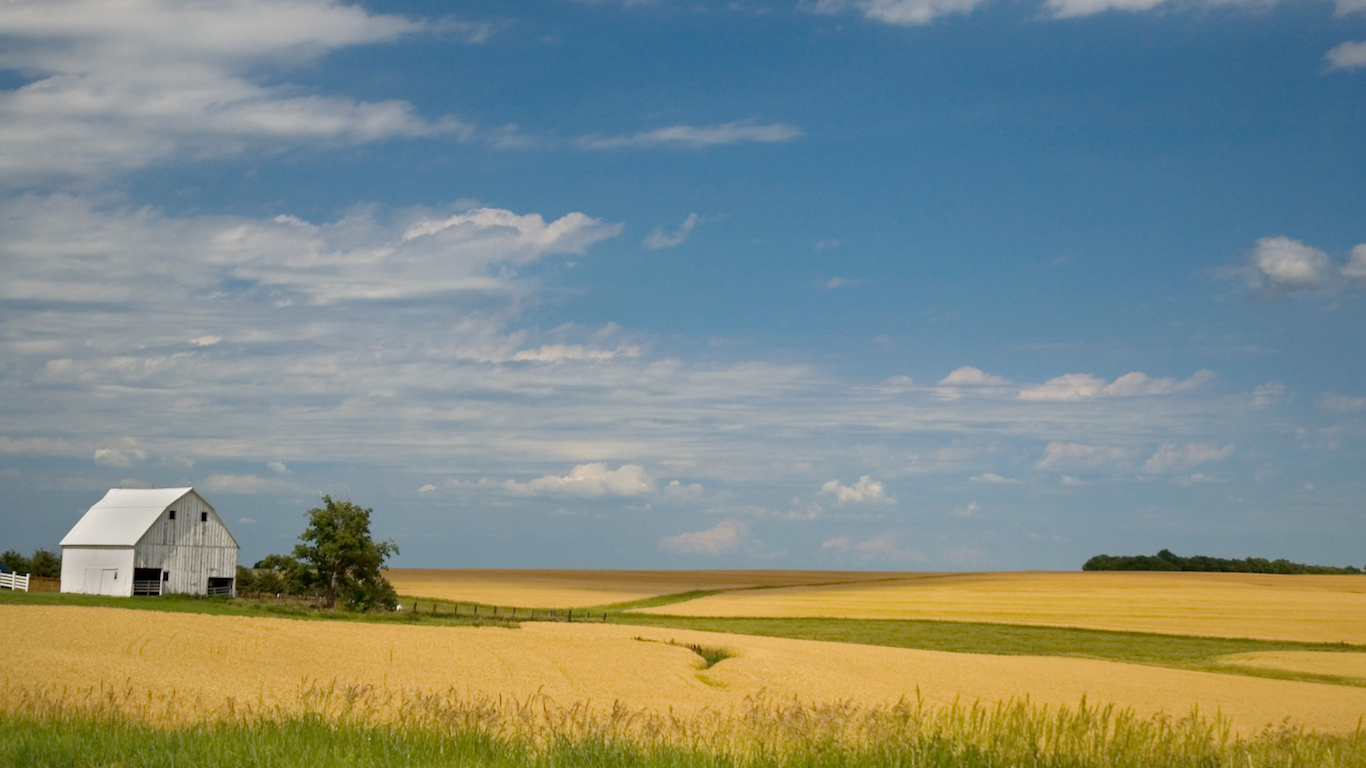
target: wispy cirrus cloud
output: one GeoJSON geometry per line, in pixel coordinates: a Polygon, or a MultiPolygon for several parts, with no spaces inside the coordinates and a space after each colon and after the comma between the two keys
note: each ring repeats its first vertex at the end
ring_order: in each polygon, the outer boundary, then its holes
{"type": "Polygon", "coordinates": [[[1121,376],[1111,382],[1090,374],[1067,374],[1050,380],[1041,385],[1023,388],[1019,393],[1019,399],[1029,401],[1058,400],[1083,400],[1104,397],[1130,397],[1173,394],[1192,390],[1212,380],[1215,374],[1208,370],[1201,370],[1184,381],[1173,377],[1153,378],[1144,373],[1136,371],[1121,376]]]}
{"type": "Polygon", "coordinates": [[[672,232],[666,232],[660,227],[656,227],[644,240],[642,244],[647,250],[658,250],[675,247],[685,242],[692,231],[702,221],[697,213],[690,213],[677,229],[672,232]]]}
{"type": "Polygon", "coordinates": [[[157,0],[110,3],[97,0],[21,0],[0,5],[0,67],[36,74],[33,80],[13,91],[0,91],[0,183],[9,186],[88,185],[169,158],[232,155],[250,148],[271,149],[306,143],[313,146],[358,144],[388,138],[444,135],[471,138],[475,128],[449,116],[427,120],[406,101],[359,102],[345,97],[311,94],[294,87],[262,81],[259,73],[310,61],[338,48],[393,41],[407,35],[443,30],[475,42],[488,36],[485,27],[451,22],[438,25],[321,0],[230,0],[210,4],[157,0]]]}
{"type": "Polygon", "coordinates": [[[762,124],[749,120],[733,122],[715,126],[701,126],[681,125],[661,128],[629,135],[604,137],[596,135],[584,136],[574,142],[581,148],[595,150],[673,146],[697,148],[746,143],[780,143],[792,141],[801,137],[804,133],[798,128],[784,123],[762,124]]]}

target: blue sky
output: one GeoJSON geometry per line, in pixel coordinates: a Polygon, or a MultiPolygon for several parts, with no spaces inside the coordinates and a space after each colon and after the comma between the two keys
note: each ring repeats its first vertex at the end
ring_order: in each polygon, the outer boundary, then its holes
{"type": "Polygon", "coordinates": [[[109,486],[194,485],[219,509],[243,545],[242,562],[289,549],[322,492],[373,507],[375,532],[400,544],[394,565],[417,567],[793,567],[915,570],[1074,569],[1091,554],[1175,552],[1363,565],[1366,384],[1366,2],[834,0],[795,3],[571,2],[485,3],[20,0],[0,10],[0,547],[49,549],[109,486]]]}

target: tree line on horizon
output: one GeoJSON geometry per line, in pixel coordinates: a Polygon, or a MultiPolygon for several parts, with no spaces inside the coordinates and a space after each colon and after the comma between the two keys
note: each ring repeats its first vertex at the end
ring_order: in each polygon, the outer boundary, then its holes
{"type": "Polygon", "coordinates": [[[1340,567],[1311,565],[1292,562],[1285,559],[1270,560],[1263,558],[1228,559],[1201,555],[1186,557],[1179,556],[1166,549],[1162,549],[1155,555],[1098,555],[1086,560],[1081,569],[1085,571],[1160,571],[1227,572],[1276,574],[1297,574],[1336,575],[1363,574],[1363,570],[1353,566],[1340,567]]]}
{"type": "Polygon", "coordinates": [[[61,557],[53,552],[42,549],[37,549],[31,557],[25,557],[17,551],[11,549],[0,554],[0,567],[9,572],[17,574],[26,574],[34,577],[47,578],[61,578],[61,557]]]}

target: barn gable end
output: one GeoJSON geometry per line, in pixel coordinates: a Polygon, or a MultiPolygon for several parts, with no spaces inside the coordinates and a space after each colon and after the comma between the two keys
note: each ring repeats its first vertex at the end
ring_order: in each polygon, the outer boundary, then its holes
{"type": "Polygon", "coordinates": [[[138,594],[234,594],[238,544],[212,505],[191,488],[172,489],[113,489],[99,502],[93,506],[62,541],[63,555],[62,591],[123,596],[138,594]]]}

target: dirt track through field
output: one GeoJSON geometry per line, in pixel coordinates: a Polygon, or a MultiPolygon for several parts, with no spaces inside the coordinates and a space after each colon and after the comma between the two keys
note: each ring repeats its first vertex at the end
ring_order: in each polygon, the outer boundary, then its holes
{"type": "Polygon", "coordinates": [[[652,613],[692,616],[808,617],[922,619],[1038,625],[1205,636],[1366,644],[1366,576],[1295,576],[1223,573],[1117,572],[1022,572],[1014,573],[921,574],[899,580],[828,586],[804,586],[725,593],[646,610],[652,613]]]}
{"type": "Polygon", "coordinates": [[[1218,658],[1220,663],[1300,673],[1330,675],[1366,681],[1366,653],[1298,651],[1278,651],[1235,654],[1218,658]]]}
{"type": "Polygon", "coordinates": [[[175,693],[180,702],[200,701],[190,711],[214,713],[229,696],[241,705],[294,707],[304,686],[360,684],[397,692],[444,692],[526,698],[541,693],[564,705],[587,700],[605,708],[618,701],[631,707],[680,712],[740,706],[745,697],[764,692],[771,700],[797,698],[809,703],[851,700],[869,704],[922,695],[932,703],[979,699],[989,702],[1027,696],[1036,703],[1075,705],[1084,694],[1091,703],[1116,702],[1146,714],[1161,711],[1184,717],[1195,704],[1207,715],[1222,710],[1244,734],[1289,718],[1318,730],[1350,731],[1366,712],[1366,689],[1183,671],[1078,659],[973,655],[625,626],[536,623],[518,629],[403,626],[183,614],[82,607],[0,606],[0,626],[25,628],[8,634],[7,664],[0,673],[2,687],[67,686],[72,692],[101,682],[142,695],[175,693]],[[666,642],[672,639],[725,647],[738,654],[705,672],[713,686],[698,678],[694,653],[666,642]]]}

